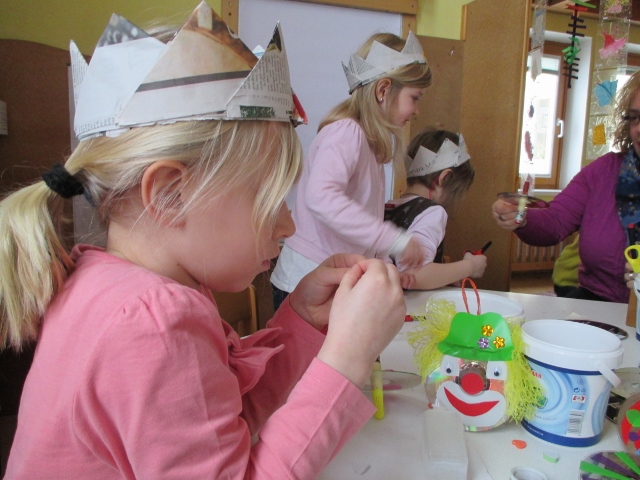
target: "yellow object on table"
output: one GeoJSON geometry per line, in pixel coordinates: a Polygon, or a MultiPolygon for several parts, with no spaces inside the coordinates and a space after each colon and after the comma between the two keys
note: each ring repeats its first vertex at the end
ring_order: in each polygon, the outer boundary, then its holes
{"type": "Polygon", "coordinates": [[[380,419],[384,418],[384,400],[381,365],[380,359],[379,356],[374,364],[370,379],[372,390],[372,396],[373,402],[377,409],[374,415],[376,419],[380,419]]]}

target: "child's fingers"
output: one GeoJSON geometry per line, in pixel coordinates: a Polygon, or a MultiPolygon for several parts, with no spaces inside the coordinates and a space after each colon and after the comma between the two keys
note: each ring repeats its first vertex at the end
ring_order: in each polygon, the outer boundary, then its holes
{"type": "Polygon", "coordinates": [[[341,254],[335,254],[327,258],[321,265],[333,268],[349,268],[358,263],[365,260],[364,256],[357,254],[339,253],[341,254]]]}

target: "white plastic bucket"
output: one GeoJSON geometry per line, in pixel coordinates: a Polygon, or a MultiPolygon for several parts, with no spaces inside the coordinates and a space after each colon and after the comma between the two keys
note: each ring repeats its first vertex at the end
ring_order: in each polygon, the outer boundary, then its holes
{"type": "Polygon", "coordinates": [[[620,380],[613,371],[622,364],[623,349],[619,338],[613,334],[593,326],[562,320],[534,320],[522,325],[522,335],[525,346],[525,354],[534,375],[540,380],[544,396],[531,420],[523,420],[522,424],[525,429],[538,438],[552,443],[566,446],[583,447],[596,444],[601,436],[611,385],[620,385],[620,380]]]}
{"type": "MultiPolygon", "coordinates": [[[[478,291],[480,301],[481,313],[492,312],[500,314],[507,320],[514,321],[520,324],[525,318],[524,310],[521,305],[505,297],[480,291],[478,291]]],[[[458,290],[436,292],[429,297],[426,307],[428,311],[430,301],[445,300],[452,301],[455,305],[456,311],[461,312],[467,312],[462,292],[459,288],[458,290]]],[[[477,314],[477,299],[473,290],[469,289],[466,291],[467,303],[469,308],[469,312],[473,314],[477,314]]]]}

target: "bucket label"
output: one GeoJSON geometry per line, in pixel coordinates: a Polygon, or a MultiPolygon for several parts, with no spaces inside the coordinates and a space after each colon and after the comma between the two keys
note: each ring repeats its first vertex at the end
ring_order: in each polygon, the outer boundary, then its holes
{"type": "Polygon", "coordinates": [[[610,383],[598,372],[569,370],[539,362],[527,357],[533,373],[539,380],[544,394],[533,417],[522,422],[524,428],[537,437],[553,443],[569,446],[588,446],[597,443],[601,435],[610,391],[610,383]]]}

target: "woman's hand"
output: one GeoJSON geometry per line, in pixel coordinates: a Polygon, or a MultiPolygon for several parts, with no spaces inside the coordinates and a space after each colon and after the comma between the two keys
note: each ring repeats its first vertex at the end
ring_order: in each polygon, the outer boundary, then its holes
{"type": "Polygon", "coordinates": [[[406,308],[399,274],[395,266],[376,260],[367,260],[358,263],[345,274],[334,296],[328,328],[327,337],[317,357],[337,370],[359,387],[363,386],[370,374],[374,361],[402,327],[406,312],[406,308]]]}
{"type": "Polygon", "coordinates": [[[633,290],[634,288],[634,283],[636,276],[631,266],[627,261],[625,264],[625,273],[623,277],[624,281],[629,289],[633,290]]]}
{"type": "Polygon", "coordinates": [[[357,263],[366,260],[364,256],[353,254],[337,254],[328,258],[302,279],[294,290],[289,296],[290,305],[295,312],[306,321],[319,330],[326,326],[328,322],[334,294],[344,275],[357,263]]]}
{"type": "Polygon", "coordinates": [[[497,199],[492,206],[492,214],[497,224],[503,228],[512,231],[526,224],[526,217],[527,213],[526,208],[521,223],[516,223],[515,219],[518,213],[518,206],[507,202],[501,199],[497,199]]]}

